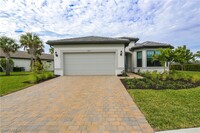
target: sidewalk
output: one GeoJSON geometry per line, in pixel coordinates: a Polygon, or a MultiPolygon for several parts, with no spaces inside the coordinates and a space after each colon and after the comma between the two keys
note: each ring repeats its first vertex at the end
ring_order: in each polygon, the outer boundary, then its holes
{"type": "Polygon", "coordinates": [[[200,127],[196,128],[191,128],[183,129],[171,130],[165,131],[155,132],[158,133],[200,133],[200,127]]]}

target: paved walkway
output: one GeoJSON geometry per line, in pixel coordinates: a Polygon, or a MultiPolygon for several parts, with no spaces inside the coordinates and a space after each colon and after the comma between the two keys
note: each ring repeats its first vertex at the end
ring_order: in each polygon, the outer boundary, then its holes
{"type": "Polygon", "coordinates": [[[143,77],[134,73],[127,73],[128,76],[127,77],[119,76],[120,79],[131,78],[143,78],[143,77]]]}
{"type": "Polygon", "coordinates": [[[157,132],[155,133],[200,133],[200,127],[196,127],[198,128],[190,128],[184,129],[170,130],[157,132]]]}
{"type": "Polygon", "coordinates": [[[0,98],[1,102],[1,121],[0,126],[1,132],[29,132],[27,133],[36,132],[55,132],[66,133],[64,132],[83,133],[116,133],[120,132],[127,133],[131,132],[136,133],[149,133],[154,132],[125,89],[118,78],[115,76],[63,76],[39,84],[6,96],[0,98]]]}

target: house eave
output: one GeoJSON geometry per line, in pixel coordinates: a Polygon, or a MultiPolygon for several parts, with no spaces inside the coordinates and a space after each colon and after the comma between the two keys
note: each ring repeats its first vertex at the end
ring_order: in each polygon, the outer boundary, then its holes
{"type": "Polygon", "coordinates": [[[137,46],[130,48],[130,51],[138,50],[138,49],[151,48],[169,48],[173,49],[174,47],[170,45],[166,46],[137,46]]]}

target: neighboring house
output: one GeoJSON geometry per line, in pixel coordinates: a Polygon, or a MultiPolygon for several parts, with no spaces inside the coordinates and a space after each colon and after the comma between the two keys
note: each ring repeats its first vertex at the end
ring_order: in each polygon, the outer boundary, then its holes
{"type": "Polygon", "coordinates": [[[50,40],[46,43],[54,47],[54,71],[56,75],[119,75],[125,70],[128,72],[135,72],[147,70],[164,70],[160,65],[160,63],[158,67],[159,62],[155,63],[150,62],[152,54],[156,53],[155,49],[160,48],[173,48],[171,45],[167,44],[151,42],[145,42],[141,44],[136,43],[140,38],[127,37],[113,38],[105,37],[90,36],[86,37],[83,37],[67,39],[55,40],[50,40]]]}
{"type": "MultiPolygon", "coordinates": [[[[10,55],[11,53],[11,57],[14,62],[14,67],[24,67],[25,71],[30,71],[30,54],[26,53],[28,52],[22,51],[17,51],[14,53],[11,52],[10,55]]],[[[40,58],[42,62],[48,64],[46,65],[50,65],[50,68],[48,70],[52,71],[54,67],[53,68],[54,62],[53,64],[54,60],[53,62],[54,58],[53,55],[49,54],[45,54],[43,53],[40,57],[40,58]]],[[[5,56],[2,50],[0,48],[0,59],[3,58],[5,58],[5,56]]]]}

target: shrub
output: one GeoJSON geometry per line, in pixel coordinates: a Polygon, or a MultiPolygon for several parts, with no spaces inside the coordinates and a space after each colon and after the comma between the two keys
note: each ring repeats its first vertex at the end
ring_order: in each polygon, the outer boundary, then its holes
{"type": "MultiPolygon", "coordinates": [[[[200,71],[200,64],[184,64],[183,67],[184,70],[187,71],[200,71]]],[[[177,64],[172,64],[171,66],[170,64],[170,69],[173,70],[181,70],[181,65],[177,64]]]]}
{"type": "Polygon", "coordinates": [[[39,74],[38,73],[34,73],[33,76],[31,83],[39,83],[40,82],[54,77],[54,74],[51,72],[43,72],[39,74]]]}
{"type": "Polygon", "coordinates": [[[192,75],[190,79],[192,83],[195,83],[200,81],[200,77],[196,75],[192,75]]]}
{"type": "Polygon", "coordinates": [[[177,64],[171,64],[170,67],[171,70],[181,70],[181,65],[177,64]]]}
{"type": "Polygon", "coordinates": [[[26,71],[25,70],[25,68],[23,67],[13,67],[13,71],[16,72],[26,71]]]}
{"type": "Polygon", "coordinates": [[[144,73],[144,75],[145,77],[150,78],[151,76],[151,72],[147,71],[144,73]]]}
{"type": "Polygon", "coordinates": [[[178,74],[174,73],[175,74],[171,75],[171,78],[174,80],[178,80],[179,76],[178,78],[178,74]]]}
{"type": "Polygon", "coordinates": [[[3,72],[3,70],[1,66],[0,67],[0,72],[3,72]]]}
{"type": "Polygon", "coordinates": [[[160,74],[157,74],[157,71],[153,71],[151,75],[150,76],[151,80],[156,81],[157,80],[159,76],[158,75],[160,74]]]}
{"type": "Polygon", "coordinates": [[[161,79],[165,81],[167,78],[168,80],[168,76],[167,73],[163,73],[161,76],[161,79]]]}
{"type": "Polygon", "coordinates": [[[200,71],[200,64],[185,64],[184,66],[184,70],[187,71],[200,71]]]}
{"type": "Polygon", "coordinates": [[[36,73],[42,73],[43,69],[43,64],[41,62],[37,61],[34,63],[34,65],[33,72],[36,73]]]}
{"type": "MultiPolygon", "coordinates": [[[[156,90],[165,89],[175,89],[173,90],[179,89],[183,89],[192,88],[198,85],[192,84],[195,83],[200,82],[200,78],[198,76],[194,76],[191,83],[187,81],[178,79],[178,78],[175,80],[167,80],[167,78],[164,82],[164,80],[157,80],[156,82],[151,79],[146,78],[146,77],[142,79],[126,79],[124,80],[129,90],[130,89],[158,89],[156,90]]],[[[179,75],[175,74],[176,76],[174,77],[179,77],[177,76],[179,75]]]]}

